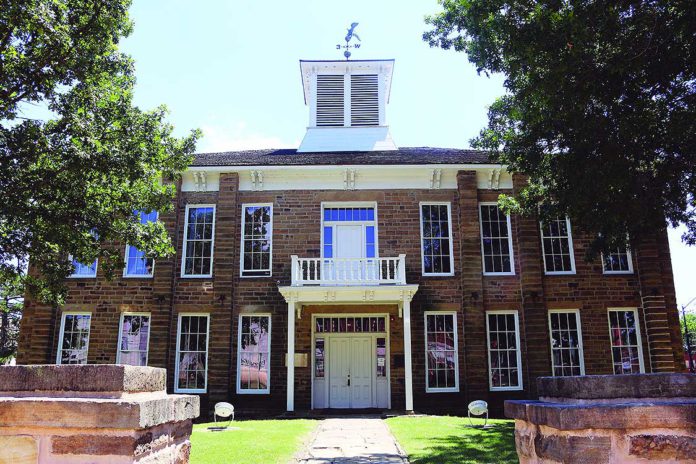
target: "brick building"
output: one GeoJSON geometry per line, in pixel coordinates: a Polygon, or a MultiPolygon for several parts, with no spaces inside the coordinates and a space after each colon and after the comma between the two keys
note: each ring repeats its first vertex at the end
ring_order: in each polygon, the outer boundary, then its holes
{"type": "MultiPolygon", "coordinates": [[[[494,204],[499,194],[516,191],[525,180],[490,162],[485,153],[470,150],[396,147],[385,119],[394,61],[301,61],[302,84],[310,113],[308,131],[298,149],[199,154],[182,179],[173,211],[160,216],[170,231],[177,253],[173,259],[152,261],[127,244],[114,244],[124,250],[127,265],[122,276],[109,281],[98,274],[96,264],[76,264],[66,304],[60,308],[45,307],[28,298],[22,323],[19,363],[128,363],[167,367],[171,391],[201,394],[204,412],[214,401],[229,400],[241,411],[284,411],[332,408],[372,408],[464,412],[469,401],[484,398],[499,412],[504,399],[533,397],[536,376],[676,371],[683,369],[683,356],[666,230],[659,231],[632,250],[620,249],[591,263],[583,258],[589,239],[564,217],[545,225],[532,218],[506,217],[494,204]]],[[[143,222],[157,218],[157,212],[140,215],[143,222]]]]}

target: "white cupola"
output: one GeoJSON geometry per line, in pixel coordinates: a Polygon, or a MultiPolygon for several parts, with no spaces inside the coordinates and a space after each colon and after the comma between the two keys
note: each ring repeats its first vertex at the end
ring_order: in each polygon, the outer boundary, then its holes
{"type": "Polygon", "coordinates": [[[389,99],[394,60],[386,60],[312,61],[300,60],[305,103],[310,107],[309,126],[297,152],[385,151],[397,149],[391,137],[386,120],[386,107],[389,99]]]}

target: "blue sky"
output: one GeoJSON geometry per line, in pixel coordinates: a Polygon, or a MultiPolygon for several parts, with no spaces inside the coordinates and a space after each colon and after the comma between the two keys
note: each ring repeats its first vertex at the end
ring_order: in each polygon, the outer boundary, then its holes
{"type": "MultiPolygon", "coordinates": [[[[425,28],[424,16],[440,9],[436,1],[355,0],[347,2],[297,0],[291,1],[211,0],[196,2],[177,0],[134,0],[130,13],[136,25],[133,34],[123,42],[122,49],[136,59],[136,103],[146,109],[165,103],[170,109],[170,119],[181,136],[193,128],[201,128],[204,134],[197,151],[219,151],[252,148],[296,147],[302,139],[308,118],[308,110],[304,105],[298,63],[300,59],[341,59],[343,54],[334,47],[342,42],[349,24],[355,21],[360,23],[356,30],[362,41],[360,50],[354,51],[353,59],[394,58],[396,62],[387,117],[395,142],[400,146],[467,147],[470,139],[486,124],[486,108],[503,90],[501,76],[479,76],[464,54],[429,48],[420,37],[425,28]]],[[[680,244],[680,231],[669,232],[679,302],[684,303],[696,295],[696,280],[691,269],[696,261],[696,248],[680,244]]]]}

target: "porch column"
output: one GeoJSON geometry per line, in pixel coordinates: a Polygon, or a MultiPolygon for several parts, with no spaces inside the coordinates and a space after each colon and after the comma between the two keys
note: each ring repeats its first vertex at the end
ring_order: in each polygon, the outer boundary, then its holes
{"type": "Polygon", "coordinates": [[[287,311],[288,328],[287,341],[288,339],[287,358],[287,411],[289,412],[294,411],[294,365],[295,343],[295,303],[294,299],[288,299],[288,313],[287,311]]]}
{"type": "Polygon", "coordinates": [[[403,315],[404,347],[405,389],[405,409],[408,411],[413,411],[412,373],[411,338],[410,302],[410,297],[405,297],[402,304],[403,315]]]}

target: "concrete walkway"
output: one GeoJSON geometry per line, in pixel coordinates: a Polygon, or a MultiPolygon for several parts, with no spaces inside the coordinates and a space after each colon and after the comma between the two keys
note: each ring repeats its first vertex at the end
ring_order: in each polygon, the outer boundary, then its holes
{"type": "Polygon", "coordinates": [[[345,464],[349,463],[362,464],[384,463],[393,464],[407,464],[408,460],[383,420],[376,416],[359,416],[355,417],[333,418],[323,420],[318,426],[304,454],[299,462],[303,464],[345,464]]]}

